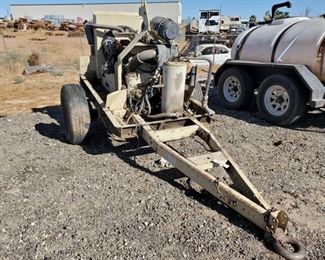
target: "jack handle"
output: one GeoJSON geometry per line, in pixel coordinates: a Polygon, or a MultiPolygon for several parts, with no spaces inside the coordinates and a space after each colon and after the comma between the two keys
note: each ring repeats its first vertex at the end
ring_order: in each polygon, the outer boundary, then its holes
{"type": "Polygon", "coordinates": [[[191,57],[190,60],[200,60],[207,61],[209,64],[208,76],[207,77],[206,87],[203,98],[202,102],[202,106],[205,111],[211,116],[216,113],[208,107],[208,99],[209,91],[211,83],[211,78],[212,74],[213,64],[211,59],[206,57],[191,57]]]}

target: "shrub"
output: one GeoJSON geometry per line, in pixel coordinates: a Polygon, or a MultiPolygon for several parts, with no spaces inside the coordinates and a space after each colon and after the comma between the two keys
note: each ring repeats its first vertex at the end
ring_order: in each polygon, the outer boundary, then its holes
{"type": "Polygon", "coordinates": [[[27,61],[30,66],[35,66],[40,65],[40,57],[39,53],[38,53],[34,51],[33,51],[31,55],[29,57],[27,61]]]}
{"type": "Polygon", "coordinates": [[[16,76],[14,79],[14,83],[16,84],[20,84],[24,82],[26,80],[21,76],[16,76]]]}

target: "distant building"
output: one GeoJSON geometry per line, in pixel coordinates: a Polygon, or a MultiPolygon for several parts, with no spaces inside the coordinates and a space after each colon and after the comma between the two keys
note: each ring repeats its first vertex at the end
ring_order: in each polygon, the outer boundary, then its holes
{"type": "Polygon", "coordinates": [[[221,16],[220,21],[220,31],[223,32],[227,32],[231,30],[229,29],[235,28],[241,25],[242,24],[241,19],[241,17],[237,16],[221,16]]]}
{"type": "Polygon", "coordinates": [[[62,21],[65,20],[64,16],[62,15],[44,15],[44,19],[48,21],[51,21],[53,25],[58,26],[59,26],[62,21]]]}
{"type": "MultiPolygon", "coordinates": [[[[86,20],[93,20],[93,13],[97,11],[124,12],[133,12],[138,13],[140,4],[140,0],[136,2],[120,3],[86,3],[54,4],[10,4],[11,12],[14,19],[25,17],[29,17],[33,19],[43,19],[46,17],[64,17],[64,19],[72,19],[76,21],[81,19],[86,20]]],[[[152,18],[156,16],[163,16],[171,19],[180,24],[182,19],[182,6],[180,1],[160,1],[158,2],[147,2],[149,17],[152,18]]]]}

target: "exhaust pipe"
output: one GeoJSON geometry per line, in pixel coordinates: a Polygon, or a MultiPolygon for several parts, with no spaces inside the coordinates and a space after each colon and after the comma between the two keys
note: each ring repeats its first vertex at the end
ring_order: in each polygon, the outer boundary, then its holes
{"type": "Polygon", "coordinates": [[[272,7],[271,16],[272,14],[271,19],[271,21],[273,21],[275,17],[275,12],[280,8],[284,7],[291,8],[292,6],[290,1],[286,1],[288,2],[285,2],[273,5],[272,7]]]}

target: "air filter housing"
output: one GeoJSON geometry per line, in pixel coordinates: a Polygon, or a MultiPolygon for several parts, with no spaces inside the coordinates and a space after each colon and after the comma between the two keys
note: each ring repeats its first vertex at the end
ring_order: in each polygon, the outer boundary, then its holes
{"type": "Polygon", "coordinates": [[[152,29],[153,30],[162,38],[167,41],[174,40],[178,36],[179,32],[179,28],[178,24],[173,21],[172,19],[161,17],[156,17],[152,19],[150,24],[152,29]]]}

